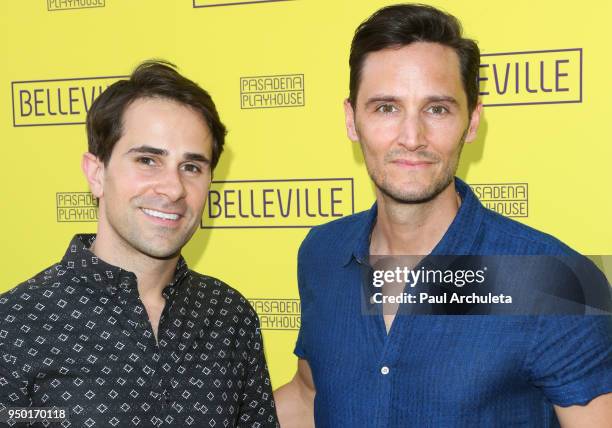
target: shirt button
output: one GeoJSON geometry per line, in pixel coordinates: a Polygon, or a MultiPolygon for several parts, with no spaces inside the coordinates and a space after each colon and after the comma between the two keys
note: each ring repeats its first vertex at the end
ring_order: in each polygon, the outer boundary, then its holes
{"type": "Polygon", "coordinates": [[[388,374],[390,370],[389,371],[389,367],[385,366],[384,366],[381,368],[381,372],[383,375],[387,375],[388,374]]]}

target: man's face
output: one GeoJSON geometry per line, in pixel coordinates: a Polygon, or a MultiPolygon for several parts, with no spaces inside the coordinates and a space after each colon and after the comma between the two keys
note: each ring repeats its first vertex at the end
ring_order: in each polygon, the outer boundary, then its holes
{"type": "Polygon", "coordinates": [[[459,59],[454,50],[439,44],[419,42],[396,49],[386,49],[368,54],[363,65],[357,99],[354,109],[347,100],[345,106],[347,131],[351,140],[360,142],[368,171],[379,192],[399,202],[420,202],[432,199],[446,188],[452,182],[458,163],[463,141],[471,141],[475,138],[481,109],[480,104],[470,116],[467,107],[467,98],[462,85],[459,59]]]}
{"type": "Polygon", "coordinates": [[[191,237],[199,225],[211,179],[210,164],[213,142],[210,130],[199,113],[187,106],[162,98],[146,98],[136,100],[125,110],[123,118],[123,134],[114,147],[107,166],[102,168],[99,233],[106,233],[105,239],[112,239],[113,243],[155,258],[166,258],[175,256],[191,237]]]}

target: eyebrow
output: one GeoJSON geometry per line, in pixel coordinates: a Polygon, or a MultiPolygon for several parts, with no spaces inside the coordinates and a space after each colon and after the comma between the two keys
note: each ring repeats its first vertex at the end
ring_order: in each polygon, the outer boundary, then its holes
{"type": "Polygon", "coordinates": [[[427,98],[428,103],[429,102],[448,102],[455,105],[459,106],[459,103],[454,97],[450,96],[431,96],[427,98]]]}
{"type": "Polygon", "coordinates": [[[185,158],[185,160],[202,162],[203,163],[210,163],[210,160],[205,156],[201,154],[188,152],[189,153],[185,153],[183,157],[185,158]]]}
{"type": "MultiPolygon", "coordinates": [[[[167,150],[145,145],[141,145],[143,146],[134,147],[128,150],[125,154],[135,153],[139,153],[156,155],[161,156],[167,156],[170,154],[167,150]]],[[[183,159],[190,161],[196,161],[206,163],[210,163],[210,161],[204,154],[188,152],[183,154],[183,159]]]]}
{"type": "MultiPolygon", "coordinates": [[[[366,101],[365,105],[368,106],[375,103],[382,102],[399,102],[401,98],[393,96],[373,96],[366,101]]],[[[426,98],[426,103],[437,102],[448,102],[458,106],[459,102],[455,98],[451,96],[440,96],[434,95],[426,98]]]]}
{"type": "Polygon", "coordinates": [[[399,97],[389,96],[373,96],[366,101],[365,105],[368,106],[375,103],[382,102],[395,102],[399,101],[399,97]]]}

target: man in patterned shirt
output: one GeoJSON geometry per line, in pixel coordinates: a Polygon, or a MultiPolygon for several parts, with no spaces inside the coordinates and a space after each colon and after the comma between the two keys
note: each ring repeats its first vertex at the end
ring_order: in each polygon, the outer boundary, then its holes
{"type": "Polygon", "coordinates": [[[94,103],[87,116],[88,152],[83,155],[82,167],[92,193],[99,201],[98,235],[76,235],[61,261],[0,296],[0,408],[5,422],[9,409],[25,407],[63,408],[68,413],[61,426],[70,427],[145,426],[278,427],[257,315],[243,296],[220,280],[190,271],[180,252],[198,228],[212,176],[223,147],[226,130],[208,93],[164,62],[145,62],[127,79],[111,85],[94,103]]]}

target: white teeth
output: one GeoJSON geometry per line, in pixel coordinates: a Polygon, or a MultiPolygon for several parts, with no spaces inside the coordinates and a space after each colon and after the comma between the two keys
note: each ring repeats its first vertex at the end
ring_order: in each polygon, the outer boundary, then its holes
{"type": "Polygon", "coordinates": [[[143,211],[147,214],[154,217],[170,220],[176,220],[179,218],[179,214],[173,214],[165,213],[149,209],[144,209],[143,207],[143,211]]]}

